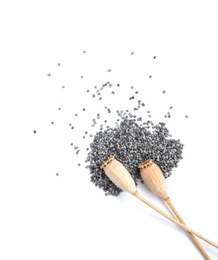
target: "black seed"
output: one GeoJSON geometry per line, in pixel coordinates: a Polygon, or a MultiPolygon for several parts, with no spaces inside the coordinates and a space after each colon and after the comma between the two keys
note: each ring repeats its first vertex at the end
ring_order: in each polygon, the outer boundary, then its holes
{"type": "Polygon", "coordinates": [[[151,74],[149,77],[150,78],[152,78],[151,74]]]}
{"type": "Polygon", "coordinates": [[[47,76],[51,76],[50,72],[48,75],[47,73],[47,76]]]}
{"type": "Polygon", "coordinates": [[[35,134],[38,132],[35,130],[32,132],[35,134]]]}
{"type": "Polygon", "coordinates": [[[61,66],[61,63],[58,63],[58,66],[61,66]]]}
{"type": "Polygon", "coordinates": [[[107,72],[111,72],[111,68],[110,70],[109,68],[107,72]]]}

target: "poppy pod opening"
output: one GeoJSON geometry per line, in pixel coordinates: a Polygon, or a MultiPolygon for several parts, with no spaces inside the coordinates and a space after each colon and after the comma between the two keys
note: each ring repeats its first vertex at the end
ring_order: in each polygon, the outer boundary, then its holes
{"type": "Polygon", "coordinates": [[[157,165],[150,159],[147,160],[143,162],[144,163],[139,164],[140,173],[143,180],[150,190],[156,195],[160,197],[165,200],[169,197],[168,194],[166,182],[162,172],[158,165],[157,165]]]}
{"type": "Polygon", "coordinates": [[[99,167],[105,171],[105,173],[111,181],[121,189],[124,191],[130,192],[131,194],[135,194],[137,191],[135,183],[129,172],[127,170],[118,160],[116,160],[114,156],[112,156],[99,167]]]}

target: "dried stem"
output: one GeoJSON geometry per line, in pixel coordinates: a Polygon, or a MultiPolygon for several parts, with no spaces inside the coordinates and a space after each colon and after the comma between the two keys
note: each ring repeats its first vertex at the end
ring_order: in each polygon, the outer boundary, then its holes
{"type": "Polygon", "coordinates": [[[179,226],[183,229],[190,233],[194,234],[195,235],[206,242],[215,247],[218,248],[218,244],[210,240],[198,233],[192,229],[183,224],[167,214],[152,204],[148,201],[142,196],[140,195],[138,191],[134,192],[136,193],[132,193],[132,194],[148,206],[166,218],[179,226]]]}
{"type": "MultiPolygon", "coordinates": [[[[189,232],[187,232],[190,237],[194,243],[198,248],[201,252],[205,258],[206,260],[210,260],[211,259],[207,253],[199,242],[193,234],[189,232]]],[[[169,197],[165,200],[165,201],[171,209],[177,218],[182,224],[186,225],[182,218],[173,205],[169,197]]]]}

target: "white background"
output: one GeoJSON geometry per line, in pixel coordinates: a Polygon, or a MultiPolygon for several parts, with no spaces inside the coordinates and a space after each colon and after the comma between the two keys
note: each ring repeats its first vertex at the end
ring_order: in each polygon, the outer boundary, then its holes
{"type": "MultiPolygon", "coordinates": [[[[107,115],[103,108],[106,104],[114,111],[118,109],[130,109],[134,107],[127,98],[134,93],[129,86],[139,91],[140,98],[146,105],[142,115],[147,120],[147,110],[151,110],[153,122],[165,121],[174,139],[180,139],[184,145],[183,159],[167,181],[170,197],[189,227],[218,243],[217,178],[217,147],[218,143],[217,130],[218,43],[217,30],[218,21],[216,1],[33,1],[20,1],[1,1],[0,6],[0,203],[0,259],[5,260],[20,259],[24,260],[113,259],[204,259],[187,235],[187,234],[127,193],[123,193],[118,197],[105,197],[103,192],[90,183],[89,171],[85,168],[86,146],[91,142],[91,138],[82,139],[83,132],[87,130],[94,134],[100,127],[91,128],[91,119],[99,112],[104,120],[107,115]],[[109,91],[99,103],[86,93],[87,88],[94,92],[94,85],[100,86],[109,80],[115,84],[121,83],[120,89],[113,88],[117,93],[113,97],[109,91]],[[71,141],[81,147],[80,156],[76,156],[71,141]],[[170,106],[173,106],[171,119],[163,118],[170,106]],[[69,126],[69,122],[78,127],[73,133],[69,126]],[[81,112],[83,107],[87,109],[86,113],[81,112]]],[[[170,214],[163,202],[150,193],[144,186],[140,185],[139,190],[149,201],[170,214]]],[[[200,241],[212,259],[218,259],[218,250],[206,243],[200,241]]],[[[116,118],[113,113],[109,119],[112,127],[116,118]]]]}

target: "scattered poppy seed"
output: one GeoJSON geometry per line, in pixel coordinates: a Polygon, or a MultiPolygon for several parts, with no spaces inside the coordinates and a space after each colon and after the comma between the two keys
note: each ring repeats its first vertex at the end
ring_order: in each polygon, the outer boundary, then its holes
{"type": "Polygon", "coordinates": [[[109,68],[107,72],[111,72],[111,68],[110,70],[109,68]]]}
{"type": "Polygon", "coordinates": [[[83,108],[82,110],[85,111],[87,109],[83,108]]]}
{"type": "Polygon", "coordinates": [[[59,176],[59,173],[56,173],[56,176],[59,176]]]}
{"type": "Polygon", "coordinates": [[[131,52],[130,55],[134,55],[134,52],[131,52]]]}
{"type": "Polygon", "coordinates": [[[61,109],[62,108],[58,108],[59,112],[61,109]]]}
{"type": "Polygon", "coordinates": [[[152,78],[151,74],[149,77],[150,78],[152,78]]]}
{"type": "Polygon", "coordinates": [[[35,134],[38,132],[35,130],[32,132],[35,134]]]}
{"type": "Polygon", "coordinates": [[[51,76],[50,72],[48,75],[47,73],[47,76],[51,76]]]}
{"type": "Polygon", "coordinates": [[[80,77],[83,78],[83,76],[80,77]]]}
{"type": "Polygon", "coordinates": [[[61,66],[61,63],[58,63],[58,66],[61,66]]]}
{"type": "Polygon", "coordinates": [[[156,59],[156,56],[153,56],[153,59],[156,59]]]}
{"type": "Polygon", "coordinates": [[[65,86],[62,86],[62,88],[65,88],[65,86]]]}
{"type": "Polygon", "coordinates": [[[185,117],[188,118],[190,116],[186,115],[185,117]]]}
{"type": "Polygon", "coordinates": [[[76,113],[75,116],[78,116],[78,113],[76,113]]]}
{"type": "Polygon", "coordinates": [[[169,109],[173,109],[173,105],[172,107],[171,105],[169,109]]]}
{"type": "Polygon", "coordinates": [[[166,92],[164,89],[162,93],[165,94],[166,92]]]}
{"type": "Polygon", "coordinates": [[[51,122],[51,124],[54,124],[54,122],[51,122]]]}
{"type": "Polygon", "coordinates": [[[85,49],[83,52],[84,53],[86,53],[85,49]]]}

